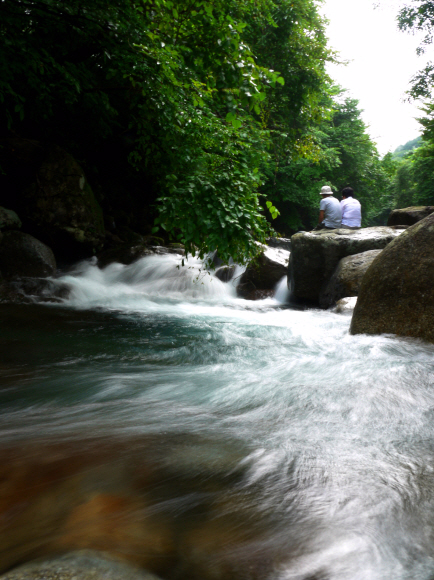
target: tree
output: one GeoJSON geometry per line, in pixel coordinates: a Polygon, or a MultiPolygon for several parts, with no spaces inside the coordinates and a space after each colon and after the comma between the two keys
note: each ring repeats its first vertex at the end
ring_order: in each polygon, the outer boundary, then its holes
{"type": "MultiPolygon", "coordinates": [[[[325,40],[317,41],[314,37],[317,16],[315,2],[259,0],[216,0],[212,3],[202,0],[96,0],[85,5],[81,0],[5,0],[0,3],[0,94],[3,116],[0,132],[6,136],[10,130],[27,137],[46,138],[60,144],[80,157],[96,181],[104,179],[103,174],[114,170],[103,162],[104,152],[113,141],[119,142],[117,168],[127,158],[140,177],[135,182],[135,200],[140,199],[140,180],[152,183],[153,194],[145,202],[157,218],[156,225],[185,244],[187,252],[198,248],[201,255],[217,247],[223,260],[231,256],[241,261],[257,252],[256,240],[263,240],[270,230],[261,205],[259,187],[263,184],[276,143],[283,140],[285,151],[303,150],[308,125],[322,113],[319,101],[324,73],[325,40]],[[280,47],[288,57],[277,63],[287,66],[283,77],[271,63],[273,59],[259,58],[259,50],[264,44],[261,34],[274,38],[274,59],[280,47]]],[[[116,192],[111,202],[123,203],[123,195],[116,192]]],[[[273,217],[279,212],[268,202],[273,217]]]]}
{"type": "MultiPolygon", "coordinates": [[[[422,54],[426,51],[426,47],[433,43],[433,37],[432,31],[434,23],[434,1],[430,0],[414,0],[401,9],[398,14],[398,25],[401,30],[406,31],[416,31],[423,32],[425,35],[421,44],[417,50],[418,54],[422,54]]],[[[430,61],[425,67],[414,76],[411,82],[412,86],[409,92],[411,98],[429,98],[432,94],[432,89],[434,82],[434,64],[430,61]]]]}
{"type": "Polygon", "coordinates": [[[338,191],[347,186],[352,186],[363,207],[363,223],[368,226],[382,209],[382,200],[385,195],[389,178],[385,169],[380,160],[377,150],[368,133],[356,100],[345,96],[345,92],[335,88],[329,90],[329,94],[322,97],[330,102],[326,107],[332,110],[330,117],[322,119],[311,131],[311,137],[317,148],[315,158],[288,159],[286,163],[281,165],[273,186],[273,197],[281,210],[282,216],[276,220],[283,231],[290,233],[300,228],[310,228],[317,222],[319,199],[319,191],[322,185],[328,184],[338,191]]]}

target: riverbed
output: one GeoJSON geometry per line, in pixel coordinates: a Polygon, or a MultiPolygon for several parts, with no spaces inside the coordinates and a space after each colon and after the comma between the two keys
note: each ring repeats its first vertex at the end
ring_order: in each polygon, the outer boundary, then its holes
{"type": "Polygon", "coordinates": [[[291,309],[286,303],[286,280],[282,280],[277,297],[254,302],[236,298],[235,282],[224,284],[194,259],[182,266],[181,256],[149,256],[131,265],[112,264],[102,271],[91,261],[82,263],[53,282],[70,288],[70,296],[58,302],[0,306],[0,378],[2,483],[0,489],[0,562],[3,571],[29,559],[80,548],[105,550],[160,574],[162,578],[182,580],[430,580],[434,576],[434,345],[390,336],[349,336],[350,316],[314,309],[291,309]]]}

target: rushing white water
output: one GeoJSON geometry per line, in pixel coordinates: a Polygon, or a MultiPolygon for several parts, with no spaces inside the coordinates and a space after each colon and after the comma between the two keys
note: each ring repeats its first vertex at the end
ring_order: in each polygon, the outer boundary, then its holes
{"type": "MultiPolygon", "coordinates": [[[[133,434],[177,437],[176,451],[168,445],[163,460],[181,473],[197,473],[207,481],[224,473],[227,480],[242,469],[242,478],[233,488],[228,482],[222,497],[232,494],[239,502],[239,525],[248,528],[261,521],[264,532],[254,550],[270,563],[262,580],[428,580],[434,577],[434,345],[388,336],[349,336],[350,317],[319,310],[298,311],[281,307],[286,301],[286,280],[281,281],[275,298],[251,303],[236,297],[235,282],[222,283],[194,260],[181,267],[181,256],[147,257],[127,267],[116,263],[102,270],[87,261],[57,281],[70,287],[72,293],[63,305],[40,306],[27,324],[2,324],[16,346],[9,351],[9,371],[2,370],[5,384],[13,383],[13,390],[2,390],[4,413],[1,427],[5,439],[29,437],[34,431],[64,437],[71,433],[108,432],[120,437],[133,434]]],[[[177,498],[176,511],[186,499],[177,498]]]]}

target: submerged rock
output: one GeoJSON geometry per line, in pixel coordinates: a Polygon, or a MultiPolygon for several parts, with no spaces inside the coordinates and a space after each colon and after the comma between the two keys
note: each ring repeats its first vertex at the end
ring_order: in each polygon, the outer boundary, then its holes
{"type": "Polygon", "coordinates": [[[18,231],[11,230],[3,232],[3,237],[0,243],[0,271],[5,278],[24,277],[41,277],[48,276],[54,273],[56,269],[56,261],[53,253],[51,249],[43,243],[32,236],[18,231]]]}
{"type": "Polygon", "coordinates": [[[388,226],[392,226],[403,225],[409,226],[413,225],[419,221],[423,219],[429,215],[434,212],[434,206],[414,206],[406,208],[392,210],[389,216],[387,223],[388,226]]]}
{"type": "MultiPolygon", "coordinates": [[[[251,261],[246,270],[241,277],[237,289],[238,295],[245,298],[254,291],[263,290],[273,291],[276,285],[287,273],[289,258],[290,253],[286,250],[271,248],[265,246],[263,251],[253,260],[251,261]]],[[[258,298],[249,298],[253,300],[258,298]]]]}
{"type": "Polygon", "coordinates": [[[40,560],[27,563],[1,576],[0,580],[159,580],[157,576],[110,557],[106,554],[88,550],[82,550],[44,560],[40,560]]]}
{"type": "MultiPolygon", "coordinates": [[[[151,462],[142,460],[151,441],[139,442],[135,440],[121,442],[113,438],[82,441],[80,445],[75,441],[49,442],[32,440],[10,446],[4,445],[0,451],[1,469],[0,504],[0,572],[7,571],[23,562],[39,558],[49,558],[54,554],[86,549],[102,551],[158,574],[162,570],[167,571],[173,561],[173,527],[159,514],[150,509],[148,489],[153,474],[151,462]]],[[[13,576],[7,580],[18,580],[19,576],[13,576]]]]}
{"type": "Polygon", "coordinates": [[[340,260],[337,267],[324,290],[320,292],[319,303],[322,308],[328,308],[334,305],[341,298],[358,296],[361,282],[365,273],[374,260],[383,250],[369,250],[369,251],[345,257],[340,260]]]}
{"type": "Polygon", "coordinates": [[[387,333],[420,338],[434,343],[434,213],[402,232],[401,236],[386,247],[370,267],[363,278],[356,307],[353,316],[350,330],[351,334],[378,334],[387,333]]]}
{"type": "Polygon", "coordinates": [[[344,257],[376,249],[383,249],[403,231],[387,227],[371,227],[357,230],[339,229],[328,231],[324,230],[298,233],[291,237],[292,247],[288,275],[288,284],[291,291],[291,300],[319,304],[320,295],[328,283],[340,260],[344,257]]]}

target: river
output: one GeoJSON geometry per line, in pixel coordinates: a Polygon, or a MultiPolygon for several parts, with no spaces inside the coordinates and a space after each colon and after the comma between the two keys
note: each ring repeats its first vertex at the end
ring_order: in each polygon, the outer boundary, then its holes
{"type": "Polygon", "coordinates": [[[112,552],[172,580],[430,580],[434,576],[434,345],[390,336],[349,336],[350,316],[315,309],[299,310],[285,306],[285,279],[276,298],[253,302],[236,298],[234,287],[203,271],[195,259],[181,266],[181,256],[149,256],[129,266],[113,264],[101,271],[92,262],[83,262],[54,282],[70,286],[70,297],[59,303],[0,305],[1,446],[2,476],[0,491],[0,561],[3,570],[28,559],[59,551],[88,547],[112,552]]]}

